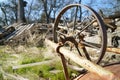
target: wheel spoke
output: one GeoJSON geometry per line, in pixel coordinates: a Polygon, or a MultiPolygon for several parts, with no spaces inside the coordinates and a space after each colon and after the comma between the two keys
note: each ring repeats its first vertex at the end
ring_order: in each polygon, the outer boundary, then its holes
{"type": "Polygon", "coordinates": [[[83,28],[81,26],[83,25],[86,19],[86,17],[84,17],[82,22],[79,23],[76,28],[77,30],[81,30],[83,28]]]}
{"type": "Polygon", "coordinates": [[[66,34],[63,33],[59,31],[56,31],[56,32],[65,37],[66,37],[66,34]]]}
{"type": "Polygon", "coordinates": [[[65,17],[64,15],[63,17],[64,22],[65,20],[65,24],[68,29],[69,31],[69,29],[66,18],[65,17]]]}
{"type": "Polygon", "coordinates": [[[88,52],[87,51],[85,47],[82,48],[84,52],[87,59],[91,61],[91,59],[88,52]]]}
{"type": "Polygon", "coordinates": [[[82,55],[78,47],[79,46],[75,46],[80,56],[82,56],[82,55]]]}
{"type": "Polygon", "coordinates": [[[76,7],[75,17],[73,25],[73,30],[75,30],[76,21],[77,17],[78,7],[76,7]]]}
{"type": "Polygon", "coordinates": [[[78,33],[80,33],[84,31],[86,29],[96,21],[96,20],[97,19],[93,20],[86,26],[78,33]]]}
{"type": "Polygon", "coordinates": [[[80,43],[88,47],[95,48],[95,49],[99,49],[101,46],[102,45],[94,43],[83,41],[80,42],[80,43]]]}

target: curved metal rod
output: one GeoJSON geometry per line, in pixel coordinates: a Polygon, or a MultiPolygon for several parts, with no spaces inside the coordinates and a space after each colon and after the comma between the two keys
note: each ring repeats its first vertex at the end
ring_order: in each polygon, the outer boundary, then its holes
{"type": "Polygon", "coordinates": [[[65,78],[66,80],[70,80],[69,77],[68,71],[66,63],[66,60],[64,56],[60,51],[60,48],[64,45],[59,44],[59,45],[56,49],[57,53],[60,55],[63,67],[64,71],[65,78]]]}

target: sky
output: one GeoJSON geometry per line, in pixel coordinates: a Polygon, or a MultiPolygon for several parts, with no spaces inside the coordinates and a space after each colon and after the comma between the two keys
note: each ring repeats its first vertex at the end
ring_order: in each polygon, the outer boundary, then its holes
{"type": "MultiPolygon", "coordinates": [[[[0,0],[0,3],[3,2],[7,1],[5,0],[0,0]]],[[[1,8],[0,11],[0,15],[2,15],[1,12],[1,8]]]]}
{"type": "MultiPolygon", "coordinates": [[[[90,5],[90,1],[92,0],[82,0],[82,4],[86,4],[91,7],[95,9],[97,11],[101,8],[107,8],[111,7],[111,5],[103,4],[105,2],[109,2],[109,0],[103,0],[105,1],[99,0],[95,0],[94,2],[95,4],[94,5],[90,5]],[[104,6],[103,7],[103,5],[104,5],[104,6]]],[[[0,4],[2,2],[6,2],[8,0],[0,0],[0,4]]],[[[2,15],[1,8],[0,10],[0,17],[2,15]]],[[[79,0],[76,0],[77,3],[79,0]]],[[[28,1],[30,2],[31,0],[28,1]]],[[[25,0],[27,1],[29,0],[25,0]]]]}
{"type": "Polygon", "coordinates": [[[4,2],[8,0],[0,0],[0,2],[4,2]]]}

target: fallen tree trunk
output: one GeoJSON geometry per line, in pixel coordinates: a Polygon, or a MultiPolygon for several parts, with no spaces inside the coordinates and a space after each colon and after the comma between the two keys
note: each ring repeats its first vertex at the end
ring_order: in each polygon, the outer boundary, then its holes
{"type": "MultiPolygon", "coordinates": [[[[61,49],[60,47],[60,50],[61,54],[62,54],[67,57],[74,61],[74,62],[78,64],[87,70],[100,76],[102,78],[100,79],[107,80],[120,80],[118,79],[117,79],[115,75],[111,72],[105,69],[98,65],[91,62],[83,57],[80,56],[76,54],[74,54],[68,50],[66,50],[66,49],[62,47],[61,49]]],[[[56,49],[58,46],[58,45],[49,40],[46,39],[45,42],[47,44],[56,50],[56,49]]]]}

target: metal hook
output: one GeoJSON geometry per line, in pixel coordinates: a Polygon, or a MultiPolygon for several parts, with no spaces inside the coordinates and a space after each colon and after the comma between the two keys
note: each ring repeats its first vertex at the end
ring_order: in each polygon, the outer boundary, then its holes
{"type": "Polygon", "coordinates": [[[69,76],[67,68],[66,61],[64,55],[60,52],[60,48],[64,46],[63,45],[60,41],[58,48],[57,46],[56,50],[58,54],[59,54],[61,58],[64,71],[65,78],[66,80],[70,80],[69,77],[69,76]]]}

